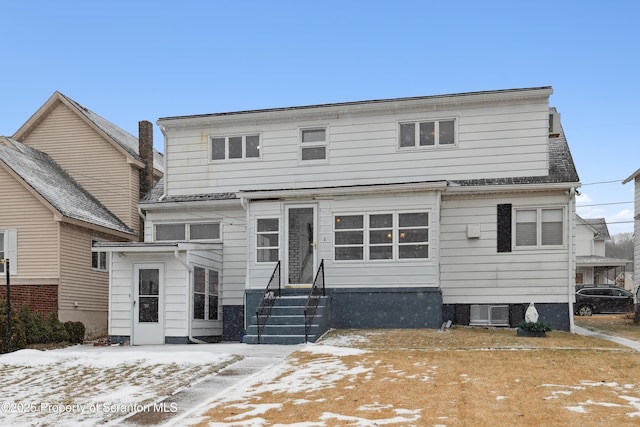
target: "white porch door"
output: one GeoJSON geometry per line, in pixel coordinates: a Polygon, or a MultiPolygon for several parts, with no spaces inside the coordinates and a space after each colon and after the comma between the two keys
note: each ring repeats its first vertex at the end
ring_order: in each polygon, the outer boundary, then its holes
{"type": "Polygon", "coordinates": [[[317,265],[317,244],[316,205],[292,205],[286,207],[286,237],[285,241],[286,245],[286,257],[287,285],[292,287],[301,286],[308,286],[312,285],[317,265]]]}
{"type": "Polygon", "coordinates": [[[133,329],[131,345],[164,344],[164,340],[163,279],[163,264],[141,264],[134,267],[134,272],[133,329]]]}

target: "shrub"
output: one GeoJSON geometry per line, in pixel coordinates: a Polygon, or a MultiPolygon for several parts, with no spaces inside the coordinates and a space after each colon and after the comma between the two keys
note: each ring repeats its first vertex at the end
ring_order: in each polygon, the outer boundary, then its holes
{"type": "Polygon", "coordinates": [[[523,320],[516,325],[518,328],[529,331],[542,332],[548,332],[552,330],[550,324],[544,321],[532,322],[527,322],[523,320]]]}
{"type": "Polygon", "coordinates": [[[82,344],[84,339],[85,331],[85,327],[82,322],[68,321],[64,323],[64,328],[66,329],[70,342],[74,344],[82,344]]]}
{"type": "Polygon", "coordinates": [[[65,341],[69,341],[69,335],[65,327],[58,319],[56,313],[51,313],[48,318],[46,322],[47,326],[47,331],[49,334],[47,341],[49,343],[60,343],[65,341]]]}
{"type": "MultiPolygon", "coordinates": [[[[69,321],[62,324],[53,312],[45,321],[38,313],[31,311],[28,307],[23,305],[18,311],[12,310],[12,350],[16,350],[24,348],[28,345],[59,343],[68,342],[74,344],[82,343],[84,338],[85,330],[85,326],[80,322],[73,322],[69,321]]],[[[6,302],[0,299],[0,352],[7,353],[7,329],[6,302]]]]}
{"type": "MultiPolygon", "coordinates": [[[[27,344],[25,329],[20,319],[15,314],[12,306],[12,322],[11,347],[13,351],[25,348],[27,344]]],[[[0,301],[0,353],[5,353],[8,351],[7,326],[6,301],[0,301]]]]}

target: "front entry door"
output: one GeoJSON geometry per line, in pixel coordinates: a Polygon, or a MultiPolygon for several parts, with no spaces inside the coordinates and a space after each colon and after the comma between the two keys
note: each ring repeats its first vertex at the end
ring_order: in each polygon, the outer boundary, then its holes
{"type": "Polygon", "coordinates": [[[146,264],[144,265],[136,265],[134,269],[133,332],[131,341],[132,345],[158,344],[164,344],[163,301],[163,269],[161,264],[146,264]]]}
{"type": "Polygon", "coordinates": [[[287,267],[288,286],[301,286],[310,285],[313,283],[316,266],[317,241],[316,216],[316,205],[299,205],[297,206],[287,206],[286,211],[287,237],[286,235],[287,267]]]}

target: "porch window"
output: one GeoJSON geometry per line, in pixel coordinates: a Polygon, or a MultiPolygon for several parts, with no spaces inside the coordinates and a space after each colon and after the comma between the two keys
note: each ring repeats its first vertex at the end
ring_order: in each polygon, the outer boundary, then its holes
{"type": "Polygon", "coordinates": [[[193,318],[196,320],[218,320],[219,316],[219,276],[216,270],[202,268],[194,265],[193,276],[194,280],[193,287],[193,318]]]}
{"type": "Polygon", "coordinates": [[[254,134],[250,135],[211,137],[211,161],[221,160],[246,159],[258,159],[260,156],[260,134],[254,134]]]}
{"type": "Polygon", "coordinates": [[[399,148],[405,148],[427,147],[442,146],[451,146],[455,144],[455,120],[452,119],[448,120],[444,120],[417,122],[400,123],[399,128],[399,148]]]}
{"type": "Polygon", "coordinates": [[[339,261],[371,261],[409,259],[429,259],[429,212],[401,212],[399,213],[375,213],[355,215],[335,215],[334,220],[334,260],[339,261]]]}
{"type": "Polygon", "coordinates": [[[220,240],[221,237],[220,222],[207,222],[205,223],[182,223],[160,224],[155,224],[155,241],[189,241],[212,240],[220,240]]]}
{"type": "Polygon", "coordinates": [[[515,213],[515,227],[516,231],[515,242],[515,247],[560,246],[564,244],[564,212],[562,208],[546,209],[539,208],[535,209],[517,209],[515,213]]]}
{"type": "Polygon", "coordinates": [[[335,250],[335,260],[363,260],[364,252],[364,215],[341,215],[335,217],[334,223],[335,233],[335,238],[334,242],[335,250]]]}
{"type": "Polygon", "coordinates": [[[256,262],[263,263],[277,262],[279,258],[279,218],[258,218],[256,221],[256,262]]]}
{"type": "Polygon", "coordinates": [[[309,129],[302,129],[300,137],[301,145],[300,159],[303,161],[318,160],[326,160],[327,156],[327,135],[326,128],[311,128],[309,129]]]}
{"type": "Polygon", "coordinates": [[[92,239],[91,266],[92,270],[103,271],[107,271],[107,252],[99,250],[93,247],[95,243],[101,241],[97,239],[92,239]]]}

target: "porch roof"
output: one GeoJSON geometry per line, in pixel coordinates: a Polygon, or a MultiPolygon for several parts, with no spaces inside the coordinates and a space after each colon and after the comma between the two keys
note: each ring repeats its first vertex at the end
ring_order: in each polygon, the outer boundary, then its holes
{"type": "Polygon", "coordinates": [[[223,243],[205,243],[183,242],[106,242],[102,241],[94,243],[93,247],[105,252],[123,252],[150,253],[169,252],[195,250],[222,250],[223,243]]]}
{"type": "Polygon", "coordinates": [[[620,267],[632,262],[631,260],[598,256],[593,255],[591,256],[576,256],[576,263],[577,267],[620,267]]]}

